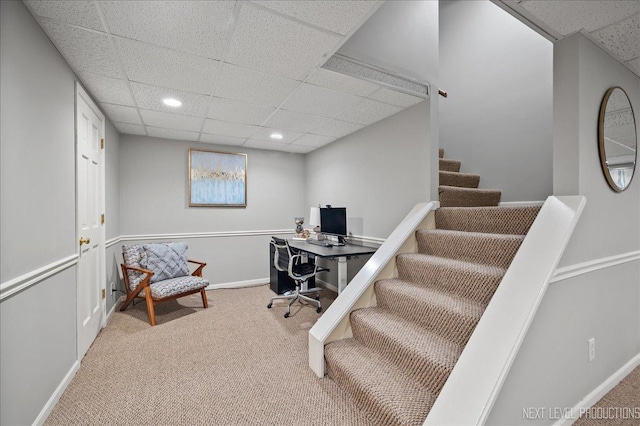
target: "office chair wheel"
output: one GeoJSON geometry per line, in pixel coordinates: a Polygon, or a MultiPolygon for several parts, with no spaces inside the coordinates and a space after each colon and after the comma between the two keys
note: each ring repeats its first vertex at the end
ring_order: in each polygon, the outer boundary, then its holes
{"type": "Polygon", "coordinates": [[[322,307],[318,307],[316,310],[317,314],[318,313],[322,312],[322,307]]]}
{"type": "Polygon", "coordinates": [[[272,307],[272,303],[269,303],[267,306],[268,310],[269,309],[272,307]]]}
{"type": "Polygon", "coordinates": [[[284,318],[288,318],[290,314],[290,312],[289,314],[288,312],[284,314],[284,318]]]}

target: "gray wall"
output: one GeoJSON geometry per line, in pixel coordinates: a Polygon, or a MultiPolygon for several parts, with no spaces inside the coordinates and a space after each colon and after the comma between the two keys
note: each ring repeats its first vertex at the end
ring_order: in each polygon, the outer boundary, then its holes
{"type": "MultiPolygon", "coordinates": [[[[106,242],[120,237],[120,180],[119,163],[120,135],[113,125],[107,119],[106,126],[105,145],[106,157],[105,214],[106,218],[105,223],[106,242]]],[[[119,277],[119,263],[121,263],[121,250],[119,245],[115,244],[106,248],[105,256],[106,288],[106,312],[109,313],[122,293],[111,292],[112,284],[115,289],[122,287],[118,285],[119,277]]]]}
{"type": "Polygon", "coordinates": [[[625,192],[618,194],[609,189],[600,169],[597,144],[597,122],[600,103],[607,89],[615,84],[624,87],[636,112],[640,109],[640,79],[581,34],[576,34],[554,44],[554,192],[558,195],[585,195],[587,204],[561,262],[561,266],[578,268],[579,275],[551,284],[491,414],[488,424],[550,424],[555,422],[546,411],[545,417],[534,421],[523,419],[522,407],[573,407],[640,352],[640,260],[609,266],[597,265],[610,256],[637,254],[640,249],[640,181],[637,176],[625,192]],[[588,343],[589,338],[596,338],[596,359],[588,363],[588,343]],[[596,266],[594,271],[587,270],[586,266],[596,266]]]}
{"type": "Polygon", "coordinates": [[[462,160],[462,172],[481,174],[480,187],[502,190],[502,201],[526,201],[543,200],[552,193],[552,44],[529,28],[489,1],[454,1],[440,2],[440,86],[450,96],[440,99],[440,146],[445,149],[445,158],[462,160]]]}
{"type": "MultiPolygon", "coordinates": [[[[386,238],[417,203],[429,201],[434,198],[431,194],[431,182],[436,179],[431,176],[433,169],[432,160],[437,148],[431,123],[432,116],[430,103],[438,100],[432,98],[358,131],[322,148],[307,154],[307,212],[305,217],[309,215],[310,206],[328,205],[347,208],[348,232],[353,235],[378,238],[386,238]]],[[[337,262],[321,261],[321,265],[332,270],[319,275],[319,279],[337,288],[337,262]]],[[[357,273],[370,256],[364,256],[359,259],[350,261],[347,268],[349,281],[357,273]]]]}
{"type": "MultiPolygon", "coordinates": [[[[257,150],[192,142],[184,142],[139,136],[122,135],[120,147],[120,193],[121,211],[120,222],[122,235],[142,235],[141,239],[159,234],[245,231],[265,231],[295,228],[294,217],[308,215],[308,209],[304,203],[305,177],[305,163],[303,155],[275,151],[257,150]],[[247,179],[247,208],[197,207],[188,207],[188,148],[194,148],[227,152],[240,152],[248,154],[247,179]]],[[[205,276],[214,284],[258,279],[268,277],[268,236],[254,236],[194,238],[189,240],[189,257],[207,262],[205,276]],[[254,259],[265,259],[258,262],[254,259]]]]}
{"type": "MultiPolygon", "coordinates": [[[[75,233],[74,75],[47,37],[21,2],[4,2],[0,3],[0,113],[2,125],[0,129],[1,217],[0,242],[0,279],[2,283],[74,254],[76,250],[75,233]]],[[[75,268],[71,267],[0,302],[0,424],[13,425],[32,423],[76,361],[76,307],[75,268]]]]}
{"type": "Polygon", "coordinates": [[[438,65],[438,14],[439,2],[427,0],[428,1],[390,1],[383,3],[370,19],[365,22],[345,43],[338,51],[338,53],[400,74],[421,82],[427,82],[437,87],[438,65]]]}
{"type": "Polygon", "coordinates": [[[430,179],[430,168],[429,157],[434,141],[430,139],[430,113],[429,102],[425,101],[386,119],[358,131],[322,148],[307,154],[307,199],[305,207],[308,215],[309,207],[328,204],[347,208],[349,233],[368,237],[386,238],[417,203],[429,201],[430,179]]]}

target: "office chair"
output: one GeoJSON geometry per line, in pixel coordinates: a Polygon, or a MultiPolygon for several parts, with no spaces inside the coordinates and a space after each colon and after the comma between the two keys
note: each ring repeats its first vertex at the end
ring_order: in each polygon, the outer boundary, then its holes
{"type": "Polygon", "coordinates": [[[319,298],[319,294],[320,288],[315,287],[307,290],[302,290],[303,285],[308,282],[311,277],[315,276],[318,272],[329,271],[328,269],[320,267],[313,262],[303,262],[304,255],[294,252],[286,240],[275,237],[272,237],[271,243],[275,248],[273,260],[274,267],[279,271],[287,272],[289,277],[293,279],[295,283],[295,291],[285,295],[272,297],[266,308],[271,308],[274,300],[284,299],[285,300],[290,300],[284,317],[289,318],[291,306],[298,300],[304,300],[317,306],[316,312],[321,313],[322,307],[319,298]],[[316,293],[316,298],[307,297],[316,293]]]}

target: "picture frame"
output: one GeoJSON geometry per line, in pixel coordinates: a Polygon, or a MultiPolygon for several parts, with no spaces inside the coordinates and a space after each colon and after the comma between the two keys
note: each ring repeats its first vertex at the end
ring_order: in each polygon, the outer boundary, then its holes
{"type": "Polygon", "coordinates": [[[247,154],[241,153],[230,153],[190,148],[188,165],[189,187],[189,207],[246,207],[247,203],[247,154]]]}

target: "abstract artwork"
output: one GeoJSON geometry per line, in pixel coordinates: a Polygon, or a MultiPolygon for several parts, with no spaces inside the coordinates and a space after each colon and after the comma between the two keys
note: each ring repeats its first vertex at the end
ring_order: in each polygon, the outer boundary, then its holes
{"type": "Polygon", "coordinates": [[[247,154],[228,153],[191,149],[189,149],[189,206],[211,206],[246,207],[247,190],[246,186],[247,154]]]}

